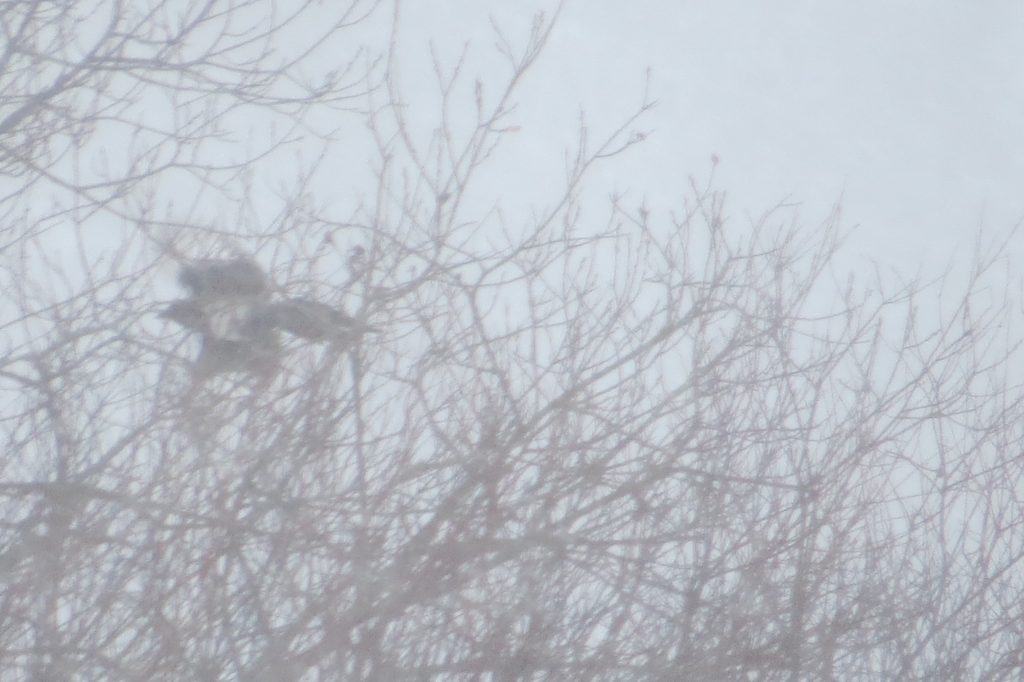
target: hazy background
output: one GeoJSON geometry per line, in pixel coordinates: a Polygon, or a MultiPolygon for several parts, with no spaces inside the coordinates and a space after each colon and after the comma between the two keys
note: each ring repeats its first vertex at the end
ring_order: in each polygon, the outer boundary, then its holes
{"type": "MultiPolygon", "coordinates": [[[[1024,127],[1020,124],[1024,103],[1024,6],[1017,2],[777,2],[668,0],[628,3],[567,1],[550,45],[521,93],[523,144],[504,151],[537,168],[535,187],[522,187],[525,194],[543,188],[548,173],[561,173],[561,149],[572,141],[581,107],[594,131],[606,131],[640,102],[646,70],[651,69],[651,95],[660,105],[646,118],[650,141],[617,161],[604,183],[647,200],[655,216],[678,205],[687,176],[707,177],[712,153],[720,157],[716,183],[730,194],[732,215],[759,214],[782,199],[799,202],[801,219],[811,224],[822,220],[833,203],[842,197],[844,224],[859,226],[844,256],[863,256],[906,272],[941,270],[957,252],[969,257],[978,229],[1001,235],[1024,216],[1024,127]]],[[[442,58],[454,59],[461,45],[469,43],[467,67],[472,73],[491,67],[493,38],[490,17],[514,38],[525,33],[533,10],[555,7],[557,3],[450,0],[440,3],[406,3],[402,10],[402,47],[417,51],[433,40],[442,58]]],[[[430,94],[429,69],[420,52],[421,78],[408,78],[430,94]]]]}
{"type": "Polygon", "coordinates": [[[1015,311],[1024,235],[1016,235],[993,273],[961,287],[979,230],[992,243],[1024,217],[1020,162],[1021,14],[1017,3],[824,3],[403,0],[393,35],[391,2],[349,31],[324,18],[347,6],[323,1],[260,41],[261,21],[288,3],[187,8],[205,20],[182,41],[185,0],[162,3],[138,25],[140,5],[8,3],[8,19],[39,8],[26,41],[0,76],[0,112],[15,110],[0,167],[0,271],[9,293],[0,306],[0,432],[10,453],[0,466],[1,678],[253,679],[491,677],[686,679],[760,678],[1019,679],[1023,636],[1024,361],[1015,311]],[[245,352],[258,301],[191,300],[235,318],[236,338],[186,333],[158,315],[184,293],[176,278],[183,261],[249,256],[273,279],[272,299],[302,295],[368,318],[380,334],[319,345],[287,338],[277,376],[198,376],[196,358],[218,340],[245,352]],[[528,47],[534,12],[563,10],[538,62],[513,89],[513,110],[484,135],[479,130],[515,68],[494,48],[503,31],[513,53],[528,47]],[[582,190],[565,173],[577,145],[584,160],[649,98],[660,104],[637,124],[646,140],[587,173],[582,190]],[[835,262],[866,277],[839,290],[817,267],[833,242],[821,228],[841,198],[843,226],[859,226],[835,262]],[[949,287],[889,283],[944,269],[959,264],[949,287]],[[788,202],[755,237],[745,227],[780,202],[788,202]],[[83,63],[84,86],[47,88],[83,63]],[[715,206],[679,221],[672,214],[695,199],[715,206]],[[721,225],[710,186],[728,194],[726,228],[721,225]],[[92,31],[111,61],[90,58],[92,31]],[[871,281],[872,261],[885,271],[882,294],[871,281]]]}

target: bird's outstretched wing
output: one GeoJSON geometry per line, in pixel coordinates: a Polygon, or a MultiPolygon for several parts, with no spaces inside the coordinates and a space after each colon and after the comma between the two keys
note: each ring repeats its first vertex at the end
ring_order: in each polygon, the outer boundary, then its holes
{"type": "Polygon", "coordinates": [[[333,307],[307,298],[292,298],[287,300],[270,304],[267,314],[274,327],[300,338],[311,340],[350,339],[355,336],[368,332],[376,332],[377,330],[333,307]]]}
{"type": "Polygon", "coordinates": [[[207,312],[202,305],[192,299],[184,299],[171,302],[164,310],[159,313],[159,317],[174,321],[186,328],[205,334],[210,333],[210,324],[207,312]]]}
{"type": "Polygon", "coordinates": [[[179,281],[193,298],[244,297],[264,296],[268,290],[267,278],[258,265],[244,257],[232,260],[204,260],[183,266],[179,274],[179,281]]]}

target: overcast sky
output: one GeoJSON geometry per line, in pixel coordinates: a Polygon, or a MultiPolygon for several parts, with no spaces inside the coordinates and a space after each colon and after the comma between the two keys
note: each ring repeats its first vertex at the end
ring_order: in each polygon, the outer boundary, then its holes
{"type": "MultiPolygon", "coordinates": [[[[968,254],[980,225],[992,234],[1006,231],[1024,215],[1024,2],[881,1],[853,2],[721,0],[647,0],[638,3],[568,0],[548,51],[521,94],[535,103],[524,108],[523,154],[541,155],[545,146],[567,147],[581,106],[595,130],[616,123],[640,100],[646,68],[652,69],[652,93],[660,105],[646,120],[653,137],[616,166],[618,188],[645,195],[654,211],[677,207],[687,175],[707,176],[711,154],[719,156],[718,184],[732,196],[732,215],[757,214],[786,197],[802,203],[801,216],[806,223],[818,223],[841,194],[845,223],[860,225],[846,255],[862,255],[901,269],[939,268],[956,254],[968,254]],[[543,102],[543,117],[536,116],[537,101],[543,102]]],[[[405,3],[402,34],[414,50],[433,40],[455,53],[464,41],[472,43],[471,66],[490,69],[491,15],[514,36],[524,36],[534,7],[553,7],[556,3],[450,0],[440,3],[405,3]]]]}

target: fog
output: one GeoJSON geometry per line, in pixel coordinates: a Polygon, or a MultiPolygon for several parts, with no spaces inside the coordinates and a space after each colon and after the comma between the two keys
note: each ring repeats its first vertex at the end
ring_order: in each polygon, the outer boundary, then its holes
{"type": "Polygon", "coordinates": [[[1023,214],[1021,12],[1014,3],[642,3],[351,0],[336,3],[40,2],[0,2],[0,418],[0,680],[601,680],[1010,679],[1021,677],[1021,437],[1019,221],[1023,214]]]}

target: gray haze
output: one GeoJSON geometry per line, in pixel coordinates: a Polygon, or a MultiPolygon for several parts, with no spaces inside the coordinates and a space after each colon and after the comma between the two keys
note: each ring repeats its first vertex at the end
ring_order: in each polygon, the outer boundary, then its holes
{"type": "Polygon", "coordinates": [[[0,419],[0,682],[27,680],[504,680],[1020,680],[1024,671],[1024,467],[1024,405],[1019,337],[1022,161],[1021,8],[1015,3],[500,2],[496,0],[291,2],[0,0],[0,419]]]}

